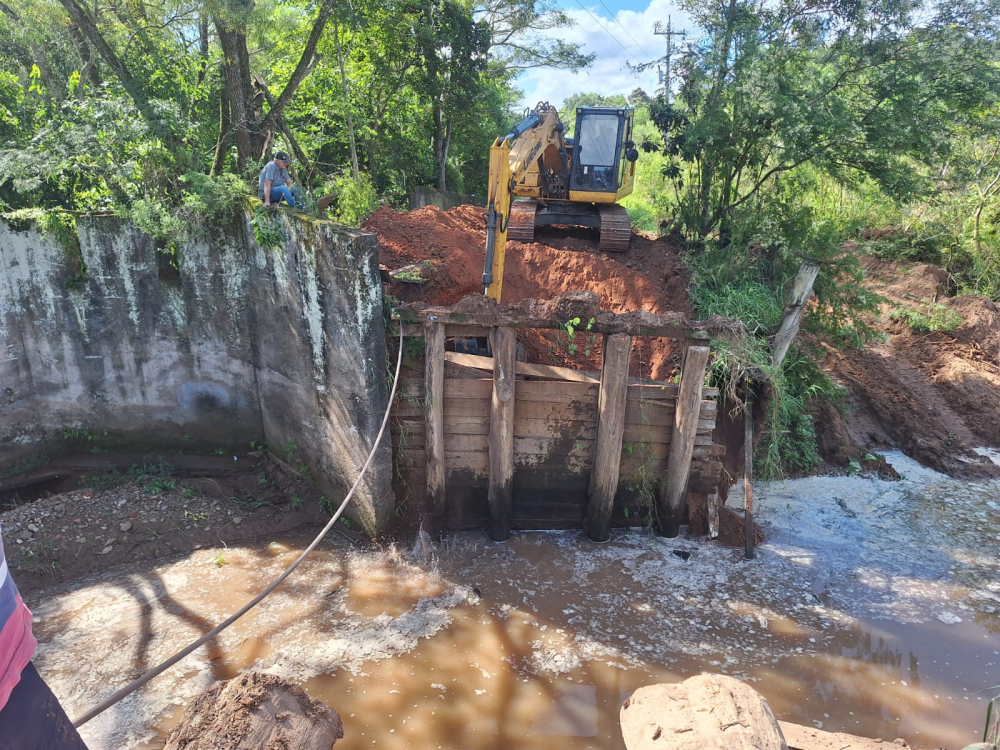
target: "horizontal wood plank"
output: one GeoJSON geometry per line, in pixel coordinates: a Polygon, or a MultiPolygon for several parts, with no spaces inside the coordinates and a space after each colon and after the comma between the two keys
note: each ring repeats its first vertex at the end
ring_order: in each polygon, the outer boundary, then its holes
{"type": "MultiPolygon", "coordinates": [[[[536,377],[544,377],[567,381],[589,383],[600,383],[600,373],[592,371],[578,370],[570,368],[521,362],[515,362],[515,374],[536,377]]],[[[493,358],[454,352],[445,352],[446,361],[459,365],[480,370],[493,371],[493,358]]]]}
{"type": "Polygon", "coordinates": [[[518,383],[516,390],[518,399],[529,401],[556,401],[560,402],[576,400],[586,400],[592,398],[596,401],[599,391],[599,385],[588,383],[559,382],[545,381],[525,381],[518,383]]]}
{"type": "MultiPolygon", "coordinates": [[[[552,305],[566,313],[558,301],[532,308],[484,308],[460,311],[444,306],[427,307],[419,303],[403,303],[396,308],[393,322],[387,327],[397,335],[401,324],[405,335],[422,336],[422,326],[409,326],[427,321],[451,325],[456,324],[488,327],[499,326],[518,328],[544,328],[560,330],[565,329],[565,320],[560,316],[548,317],[553,311],[552,305]]],[[[595,309],[594,321],[588,324],[588,331],[607,334],[625,333],[635,336],[708,339],[714,338],[741,339],[746,332],[741,321],[716,318],[705,321],[688,320],[682,313],[655,314],[640,310],[622,314],[595,309]]],[[[575,310],[585,309],[578,305],[575,310]]]]}
{"type": "Polygon", "coordinates": [[[560,438],[570,440],[582,439],[587,440],[593,440],[596,436],[597,425],[591,421],[563,420],[551,420],[521,417],[515,416],[514,431],[515,437],[526,438],[560,438]]]}

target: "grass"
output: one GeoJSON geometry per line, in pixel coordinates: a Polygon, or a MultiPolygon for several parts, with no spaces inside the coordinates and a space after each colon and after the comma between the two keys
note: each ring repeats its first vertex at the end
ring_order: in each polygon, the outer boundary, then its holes
{"type": "Polygon", "coordinates": [[[889,313],[890,319],[901,321],[916,333],[950,332],[956,329],[963,321],[962,315],[942,304],[936,303],[927,306],[922,310],[900,304],[889,313]]]}
{"type": "MultiPolygon", "coordinates": [[[[95,475],[85,475],[81,477],[81,486],[96,490],[106,490],[118,488],[126,484],[134,483],[155,494],[161,494],[178,488],[176,481],[170,478],[173,474],[174,468],[160,456],[156,461],[152,461],[134,464],[125,472],[113,469],[95,475]]],[[[193,497],[193,491],[185,489],[185,497],[188,491],[193,497]]]]}

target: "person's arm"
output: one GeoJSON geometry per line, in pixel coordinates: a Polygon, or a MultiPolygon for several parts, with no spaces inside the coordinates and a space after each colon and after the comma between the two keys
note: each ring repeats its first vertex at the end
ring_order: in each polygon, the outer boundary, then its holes
{"type": "Polygon", "coordinates": [[[270,199],[272,180],[270,179],[265,179],[264,184],[264,206],[266,207],[270,206],[270,199]]]}

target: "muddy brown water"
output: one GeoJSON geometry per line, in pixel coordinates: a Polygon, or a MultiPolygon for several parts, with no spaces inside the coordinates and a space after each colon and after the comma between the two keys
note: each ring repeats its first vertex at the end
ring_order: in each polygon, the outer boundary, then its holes
{"type": "MultiPolygon", "coordinates": [[[[662,540],[640,532],[616,533],[609,545],[592,545],[576,532],[518,534],[502,545],[474,533],[452,536],[424,557],[400,548],[361,552],[337,536],[325,543],[297,574],[245,619],[135,695],[83,727],[91,748],[159,748],[188,700],[213,681],[252,666],[284,676],[339,710],[346,734],[338,748],[622,748],[617,716],[623,698],[642,685],[678,680],[703,671],[726,673],[752,682],[784,720],[891,740],[900,736],[923,748],[960,748],[978,738],[990,692],[975,692],[1000,682],[1000,589],[998,484],[956,483],[897,459],[910,478],[896,483],[856,478],[812,479],[760,487],[761,514],[771,538],[752,563],[742,561],[742,552],[695,540],[662,540]]],[[[32,596],[40,647],[37,665],[74,715],[200,635],[245,602],[295,557],[310,539],[302,533],[260,546],[198,551],[180,559],[131,565],[32,596]]]]}

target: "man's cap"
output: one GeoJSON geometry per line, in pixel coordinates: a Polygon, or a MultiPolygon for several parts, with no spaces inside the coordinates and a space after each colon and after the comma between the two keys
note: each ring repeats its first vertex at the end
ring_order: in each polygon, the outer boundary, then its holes
{"type": "Polygon", "coordinates": [[[287,162],[290,161],[287,154],[282,151],[280,151],[275,154],[275,160],[282,160],[287,162]]]}

